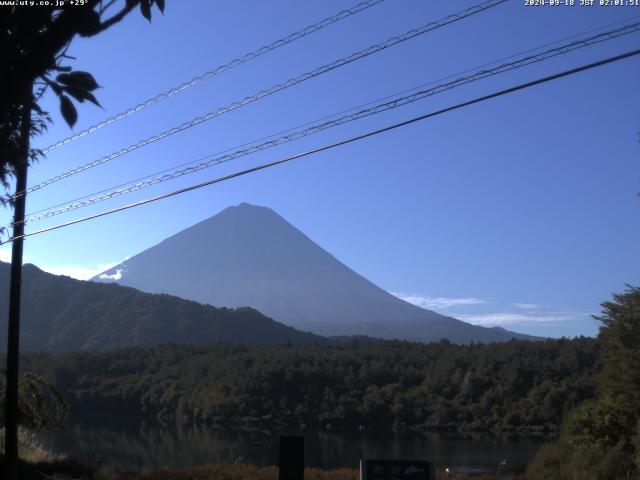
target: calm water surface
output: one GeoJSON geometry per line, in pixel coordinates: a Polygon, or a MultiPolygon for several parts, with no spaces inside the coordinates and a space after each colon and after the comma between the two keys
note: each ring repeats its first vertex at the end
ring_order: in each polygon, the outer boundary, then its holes
{"type": "Polygon", "coordinates": [[[53,451],[89,461],[99,453],[103,465],[124,468],[185,468],[208,463],[249,463],[263,466],[277,464],[279,433],[305,435],[306,464],[311,467],[330,468],[345,467],[356,468],[360,458],[427,459],[438,465],[469,471],[495,471],[501,460],[506,460],[508,468],[502,472],[522,470],[533,458],[541,446],[550,439],[543,437],[516,437],[483,435],[393,433],[369,431],[361,432],[329,432],[309,430],[302,432],[273,432],[233,430],[214,427],[193,426],[177,428],[173,427],[98,427],[83,425],[76,425],[63,431],[44,434],[43,441],[53,451]]]}

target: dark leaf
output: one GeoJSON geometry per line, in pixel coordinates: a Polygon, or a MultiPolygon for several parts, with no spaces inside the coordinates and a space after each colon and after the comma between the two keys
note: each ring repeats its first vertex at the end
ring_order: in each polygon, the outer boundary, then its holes
{"type": "Polygon", "coordinates": [[[82,103],[86,100],[88,100],[92,103],[102,108],[102,107],[94,95],[90,92],[77,87],[67,86],[63,87],[64,91],[81,103],[82,103]]]}
{"type": "Polygon", "coordinates": [[[144,17],[149,21],[151,21],[151,15],[150,0],[141,0],[140,5],[141,12],[144,17]]]}
{"type": "Polygon", "coordinates": [[[78,117],[77,112],[75,107],[69,98],[65,95],[60,95],[60,110],[63,117],[69,126],[72,127],[74,126],[76,122],[78,117]]]}
{"type": "Polygon", "coordinates": [[[101,24],[99,12],[87,8],[83,10],[84,14],[80,17],[76,27],[77,31],[80,35],[85,37],[94,35],[99,29],[101,24]]]}
{"type": "Polygon", "coordinates": [[[88,100],[92,103],[101,108],[103,107],[101,105],[93,94],[89,92],[86,92],[85,97],[88,100]]]}
{"type": "Polygon", "coordinates": [[[61,94],[62,96],[62,90],[61,86],[55,83],[51,82],[49,84],[56,95],[60,96],[61,94]]]}
{"type": "Polygon", "coordinates": [[[46,115],[46,113],[37,103],[33,102],[32,103],[32,109],[34,110],[38,113],[42,115],[46,115]]]}
{"type": "Polygon", "coordinates": [[[98,88],[99,86],[94,78],[90,73],[83,71],[74,71],[70,73],[65,73],[59,74],[56,78],[57,81],[66,85],[79,88],[83,90],[92,91],[98,88]]]}
{"type": "Polygon", "coordinates": [[[162,13],[164,13],[165,5],[165,0],[155,0],[155,2],[157,5],[159,9],[162,13]]]}
{"type": "Polygon", "coordinates": [[[83,103],[86,98],[86,94],[90,92],[88,92],[77,87],[67,86],[63,86],[63,90],[70,95],[79,102],[83,103]]]}

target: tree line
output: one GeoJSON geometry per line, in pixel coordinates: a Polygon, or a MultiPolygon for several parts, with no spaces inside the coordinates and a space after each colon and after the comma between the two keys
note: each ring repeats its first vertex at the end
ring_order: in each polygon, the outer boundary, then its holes
{"type": "Polygon", "coordinates": [[[364,426],[380,428],[412,428],[420,430],[488,430],[555,431],[567,412],[596,393],[596,373],[599,367],[598,343],[593,338],[537,342],[515,341],[499,344],[456,345],[447,341],[425,344],[398,341],[354,342],[347,346],[309,346],[251,347],[232,345],[197,347],[170,345],[130,348],[104,352],[74,352],[57,355],[29,353],[22,361],[23,368],[41,375],[57,387],[70,404],[72,413],[79,419],[99,416],[110,422],[126,416],[127,421],[157,420],[245,426],[304,425],[336,429],[364,426]]]}
{"type": "MultiPolygon", "coordinates": [[[[639,479],[640,467],[640,288],[631,287],[604,304],[598,338],[559,339],[540,342],[514,341],[496,344],[455,345],[445,340],[428,344],[397,341],[353,341],[350,345],[332,346],[325,345],[253,347],[224,344],[207,347],[169,345],[125,348],[111,351],[27,354],[22,361],[33,393],[54,384],[66,400],[76,420],[98,419],[103,422],[192,422],[204,425],[217,423],[242,427],[267,427],[293,425],[338,429],[364,425],[368,428],[409,428],[420,430],[518,431],[522,433],[558,431],[557,440],[543,447],[524,475],[530,479],[639,479]]],[[[32,426],[45,428],[36,416],[32,426]]]]}
{"type": "Polygon", "coordinates": [[[602,368],[597,375],[597,389],[596,396],[585,401],[568,415],[557,441],[544,447],[528,470],[528,477],[532,479],[543,478],[562,480],[585,479],[640,479],[640,287],[629,287],[625,293],[614,295],[613,301],[604,302],[598,339],[600,345],[602,368]]]}

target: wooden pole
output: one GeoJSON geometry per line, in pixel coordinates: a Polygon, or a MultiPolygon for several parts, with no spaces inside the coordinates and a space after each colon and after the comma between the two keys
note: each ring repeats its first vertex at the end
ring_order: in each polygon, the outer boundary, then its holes
{"type": "Polygon", "coordinates": [[[27,88],[22,106],[20,139],[18,163],[15,170],[16,182],[16,193],[14,209],[14,215],[10,288],[8,332],[7,341],[5,420],[5,458],[7,474],[5,478],[9,480],[18,480],[18,441],[17,436],[18,406],[19,353],[21,292],[22,274],[24,221],[25,217],[27,174],[29,158],[29,141],[31,125],[32,83],[27,88]]]}

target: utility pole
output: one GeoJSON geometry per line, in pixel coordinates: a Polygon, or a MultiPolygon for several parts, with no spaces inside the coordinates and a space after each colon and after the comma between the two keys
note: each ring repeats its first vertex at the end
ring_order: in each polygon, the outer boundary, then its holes
{"type": "Polygon", "coordinates": [[[24,232],[26,197],[27,174],[29,159],[29,141],[31,124],[32,91],[33,83],[28,82],[22,104],[19,146],[19,157],[15,166],[16,188],[14,214],[10,286],[9,313],[7,344],[5,418],[5,444],[6,480],[18,480],[18,441],[17,437],[18,407],[19,351],[20,329],[20,313],[24,232]]]}

